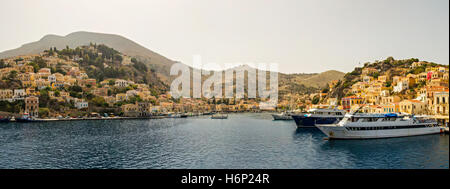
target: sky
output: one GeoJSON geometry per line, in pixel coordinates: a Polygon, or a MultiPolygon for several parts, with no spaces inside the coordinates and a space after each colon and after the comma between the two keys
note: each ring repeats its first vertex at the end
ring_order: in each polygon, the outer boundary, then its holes
{"type": "Polygon", "coordinates": [[[170,59],[192,65],[194,55],[201,55],[203,63],[216,63],[220,65],[230,63],[275,63],[279,65],[279,71],[286,73],[315,73],[331,70],[347,72],[366,62],[372,62],[392,56],[396,59],[416,58],[441,64],[449,64],[449,0],[257,0],[149,0],[145,1],[129,0],[124,1],[104,0],[1,0],[0,5],[0,51],[17,48],[26,43],[37,41],[47,34],[65,35],[78,31],[85,31],[118,34],[128,38],[170,59]]]}

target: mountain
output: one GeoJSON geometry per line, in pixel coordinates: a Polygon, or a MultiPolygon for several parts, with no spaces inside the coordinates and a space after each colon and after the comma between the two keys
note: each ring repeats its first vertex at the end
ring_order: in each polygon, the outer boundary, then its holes
{"type": "Polygon", "coordinates": [[[281,95],[289,93],[314,93],[325,87],[329,83],[334,80],[338,80],[342,79],[345,73],[333,70],[329,70],[331,71],[327,71],[320,73],[307,73],[291,74],[287,74],[279,73],[279,91],[281,95]]]}
{"type": "MultiPolygon", "coordinates": [[[[170,75],[170,66],[176,62],[146,48],[131,40],[119,35],[111,34],[88,32],[81,31],[69,34],[65,36],[51,35],[47,35],[38,41],[22,45],[22,46],[16,49],[5,51],[0,53],[0,58],[12,57],[20,55],[38,54],[53,47],[59,49],[63,49],[67,46],[71,48],[88,45],[91,43],[98,44],[103,44],[118,51],[123,54],[134,57],[145,64],[156,73],[160,80],[168,84],[176,77],[170,75]]],[[[338,80],[343,77],[344,73],[336,71],[325,71],[327,72],[308,74],[286,74],[280,73],[279,76],[280,85],[290,85],[289,91],[294,92],[297,90],[303,91],[302,87],[311,88],[320,88],[324,86],[329,82],[333,80],[338,80]]]]}
{"type": "MultiPolygon", "coordinates": [[[[427,85],[427,81],[422,80],[418,77],[420,73],[425,75],[428,73],[427,69],[434,70],[430,68],[438,69],[438,67],[444,67],[448,69],[448,65],[444,65],[426,61],[421,61],[416,58],[404,59],[396,60],[392,57],[387,57],[385,60],[365,63],[363,67],[357,67],[351,72],[345,74],[341,80],[333,86],[333,90],[328,92],[330,93],[326,96],[340,99],[346,96],[351,96],[355,95],[352,90],[352,86],[356,84],[364,86],[363,89],[372,88],[371,85],[378,82],[383,84],[381,88],[390,92],[390,94],[394,94],[403,98],[404,99],[411,99],[415,98],[419,89],[427,85]],[[404,90],[395,92],[393,91],[395,82],[394,79],[395,76],[402,78],[414,78],[414,84],[409,84],[408,90],[404,90]],[[364,76],[368,77],[367,81],[363,81],[364,76]],[[421,66],[412,66],[415,64],[419,65],[421,66]],[[377,78],[382,77],[381,81],[377,78]]],[[[374,91],[365,91],[368,93],[374,91]]]]}
{"type": "MultiPolygon", "coordinates": [[[[288,93],[295,94],[315,93],[324,88],[328,85],[327,84],[334,80],[338,80],[342,79],[345,73],[334,70],[329,70],[331,71],[327,71],[320,73],[302,73],[292,74],[278,73],[278,80],[279,94],[281,95],[290,94],[288,93]]],[[[260,74],[260,69],[253,68],[247,65],[243,65],[230,69],[255,69],[260,74]]],[[[248,81],[247,74],[244,75],[245,83],[246,87],[248,81]]],[[[229,81],[225,81],[224,74],[225,76],[225,70],[222,74],[222,77],[225,82],[231,82],[229,81]]],[[[267,76],[270,74],[266,72],[267,76]]],[[[234,76],[235,80],[237,76],[234,76]]],[[[267,85],[270,83],[267,81],[267,85]]],[[[253,83],[253,85],[257,85],[253,83]]]]}
{"type": "Polygon", "coordinates": [[[331,81],[342,79],[345,74],[345,73],[338,71],[334,70],[330,70],[317,74],[312,74],[311,76],[304,78],[298,78],[298,81],[299,83],[314,87],[323,87],[331,81]]]}
{"type": "Polygon", "coordinates": [[[151,68],[155,69],[159,75],[163,80],[167,80],[168,74],[169,76],[170,66],[175,62],[161,55],[146,48],[131,40],[119,35],[111,34],[97,33],[80,31],[69,34],[65,36],[51,35],[47,35],[38,41],[22,45],[20,48],[5,51],[0,53],[0,58],[12,57],[20,55],[37,54],[49,49],[51,47],[55,47],[58,49],[62,49],[67,47],[74,48],[92,43],[103,44],[115,49],[124,54],[135,57],[146,64],[151,68]]]}

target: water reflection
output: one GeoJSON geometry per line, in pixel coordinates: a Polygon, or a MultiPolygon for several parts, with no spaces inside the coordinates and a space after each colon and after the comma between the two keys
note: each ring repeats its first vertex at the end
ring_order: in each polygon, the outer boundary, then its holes
{"type": "Polygon", "coordinates": [[[433,135],[390,139],[349,141],[323,140],[326,136],[315,128],[297,128],[293,121],[272,121],[270,114],[230,114],[227,120],[213,120],[208,116],[180,119],[83,121],[44,123],[12,123],[0,125],[0,168],[233,168],[237,169],[248,168],[281,168],[296,169],[300,168],[319,169],[342,168],[448,168],[448,136],[433,135]]]}

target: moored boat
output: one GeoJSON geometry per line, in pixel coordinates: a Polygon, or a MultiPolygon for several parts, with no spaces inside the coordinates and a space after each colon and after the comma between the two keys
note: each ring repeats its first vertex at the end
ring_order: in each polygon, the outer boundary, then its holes
{"type": "Polygon", "coordinates": [[[168,113],[167,117],[170,118],[180,118],[181,116],[181,114],[175,113],[168,113]]]}
{"type": "Polygon", "coordinates": [[[215,114],[211,116],[211,119],[227,119],[228,117],[228,115],[226,114],[222,114],[218,113],[220,114],[215,114]]]}
{"type": "Polygon", "coordinates": [[[23,116],[19,118],[15,118],[15,121],[18,122],[39,122],[44,120],[42,120],[36,119],[30,116],[28,116],[30,115],[26,113],[24,114],[23,115],[23,116]]]}
{"type": "Polygon", "coordinates": [[[344,110],[325,108],[322,108],[318,109],[311,109],[306,113],[292,115],[292,117],[296,123],[297,127],[315,127],[316,124],[328,124],[335,123],[339,121],[343,118],[346,113],[344,110]]]}
{"type": "Polygon", "coordinates": [[[292,113],[288,112],[281,112],[283,113],[276,114],[272,114],[273,119],[276,120],[293,120],[292,115],[292,113]]]}
{"type": "Polygon", "coordinates": [[[412,116],[393,114],[347,114],[338,124],[321,124],[315,125],[330,139],[369,139],[384,138],[401,137],[412,136],[441,133],[442,129],[438,125],[436,121],[412,116]]]}
{"type": "Polygon", "coordinates": [[[6,117],[0,117],[0,123],[6,123],[10,122],[10,118],[6,117]]]}
{"type": "Polygon", "coordinates": [[[213,115],[213,112],[205,112],[201,115],[213,115]]]}

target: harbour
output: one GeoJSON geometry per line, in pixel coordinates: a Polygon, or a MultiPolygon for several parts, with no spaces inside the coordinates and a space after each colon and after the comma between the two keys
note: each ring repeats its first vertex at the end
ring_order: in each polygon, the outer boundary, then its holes
{"type": "Polygon", "coordinates": [[[389,168],[412,169],[424,168],[449,169],[449,140],[448,135],[439,134],[397,138],[350,141],[344,140],[323,140],[326,136],[316,128],[298,128],[293,121],[272,121],[271,113],[228,113],[228,119],[211,119],[210,115],[187,117],[188,118],[93,120],[56,122],[19,123],[13,122],[0,125],[0,168],[124,168],[143,169],[152,168],[156,169],[163,168],[171,169],[180,168],[229,168],[233,169],[250,168],[321,169],[382,169],[389,168]]]}

